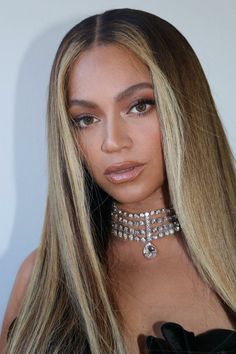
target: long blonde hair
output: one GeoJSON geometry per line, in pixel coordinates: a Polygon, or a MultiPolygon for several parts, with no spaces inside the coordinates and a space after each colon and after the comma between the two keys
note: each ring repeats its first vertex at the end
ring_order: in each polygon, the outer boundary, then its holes
{"type": "Polygon", "coordinates": [[[85,353],[89,346],[91,354],[126,354],[121,324],[121,317],[113,296],[106,265],[106,251],[109,240],[109,220],[110,198],[94,184],[83,165],[74,130],[68,118],[67,107],[67,85],[70,68],[83,52],[96,45],[116,45],[130,49],[149,69],[153,82],[159,115],[170,198],[182,227],[186,248],[193,263],[202,277],[235,315],[236,309],[236,289],[235,180],[234,159],[221,123],[204,73],[194,52],[186,40],[172,25],[156,16],[139,10],[117,9],[87,18],[72,29],[64,38],[58,50],[51,73],[48,106],[48,162],[49,174],[48,197],[44,226],[33,272],[14,330],[8,344],[6,353],[85,353]]]}

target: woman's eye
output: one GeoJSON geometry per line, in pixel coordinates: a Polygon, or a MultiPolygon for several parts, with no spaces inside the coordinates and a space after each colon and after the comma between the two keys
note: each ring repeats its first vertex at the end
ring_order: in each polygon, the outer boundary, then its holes
{"type": "Polygon", "coordinates": [[[78,127],[82,129],[82,128],[86,128],[90,125],[91,125],[97,121],[99,120],[93,116],[85,115],[87,116],[83,116],[77,117],[73,119],[73,123],[74,123],[76,127],[78,127]]]}
{"type": "Polygon", "coordinates": [[[145,99],[147,100],[141,99],[143,100],[138,100],[133,106],[132,104],[131,110],[130,108],[129,113],[135,113],[141,115],[147,113],[149,111],[151,107],[155,105],[155,100],[149,99],[145,99]]]}

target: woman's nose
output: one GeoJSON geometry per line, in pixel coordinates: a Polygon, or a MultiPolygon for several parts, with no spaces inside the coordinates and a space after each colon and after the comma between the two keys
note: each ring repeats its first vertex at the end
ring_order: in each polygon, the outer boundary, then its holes
{"type": "Polygon", "coordinates": [[[115,118],[118,118],[118,119],[114,119],[114,121],[108,123],[104,128],[104,135],[102,143],[101,150],[104,152],[110,153],[113,152],[117,152],[125,148],[129,148],[132,144],[132,140],[127,129],[126,125],[124,121],[120,121],[118,117],[115,118]]]}

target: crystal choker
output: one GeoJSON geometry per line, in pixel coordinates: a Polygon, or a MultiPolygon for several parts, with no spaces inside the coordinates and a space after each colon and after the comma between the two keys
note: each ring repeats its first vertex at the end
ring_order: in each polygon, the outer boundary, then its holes
{"type": "Polygon", "coordinates": [[[143,256],[147,259],[151,259],[157,256],[157,250],[156,246],[152,242],[152,241],[169,235],[173,235],[181,230],[181,228],[174,210],[172,207],[159,209],[141,213],[131,213],[120,210],[114,201],[112,204],[112,210],[111,214],[112,218],[112,233],[113,235],[127,240],[141,242],[145,243],[143,250],[143,256]]]}

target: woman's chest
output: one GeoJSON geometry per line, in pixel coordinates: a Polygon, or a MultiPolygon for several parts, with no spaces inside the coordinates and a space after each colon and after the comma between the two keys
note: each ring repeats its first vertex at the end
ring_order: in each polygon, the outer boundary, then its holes
{"type": "Polygon", "coordinates": [[[145,348],[144,337],[151,335],[162,338],[161,325],[166,322],[175,322],[181,324],[186,330],[194,332],[196,335],[211,329],[219,328],[232,329],[236,329],[225,310],[219,298],[214,292],[200,277],[192,265],[188,262],[179,260],[159,268],[158,271],[152,270],[146,271],[142,269],[137,269],[133,272],[122,272],[116,275],[116,297],[123,319],[128,342],[132,349],[132,353],[138,353],[139,347],[143,348],[141,352],[145,353],[144,346],[145,348]]]}

